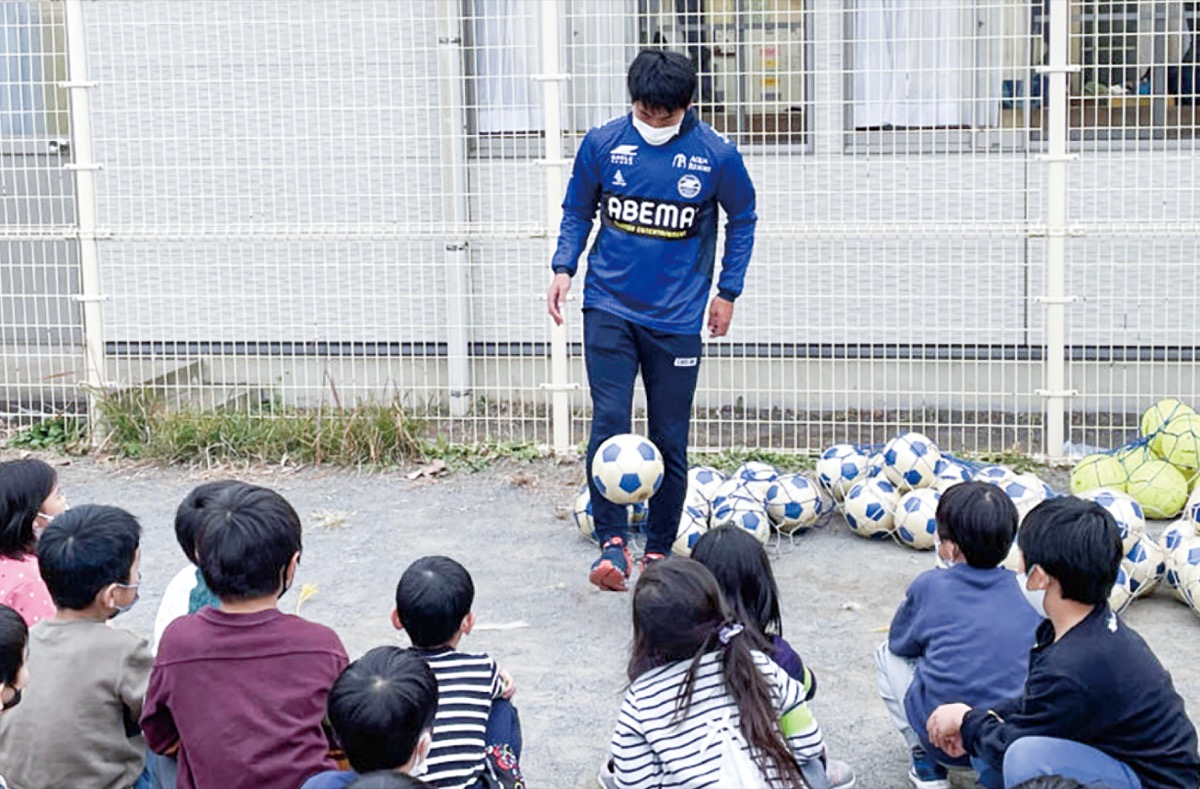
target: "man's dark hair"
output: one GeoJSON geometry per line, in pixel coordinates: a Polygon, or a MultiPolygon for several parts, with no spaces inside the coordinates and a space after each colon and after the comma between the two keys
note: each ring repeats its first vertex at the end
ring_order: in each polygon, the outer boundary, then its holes
{"type": "Polygon", "coordinates": [[[1070,496],[1063,496],[1043,502],[1029,513],[1017,537],[1027,573],[1037,564],[1060,584],[1063,598],[1090,605],[1106,603],[1117,576],[1123,552],[1119,530],[1111,514],[1097,503],[1070,496]]]}
{"type": "Polygon", "coordinates": [[[43,504],[53,491],[57,480],[57,475],[53,468],[44,462],[36,459],[21,459],[0,463],[0,556],[16,559],[20,559],[33,552],[35,542],[33,525],[43,504]]]}
{"type": "Polygon", "coordinates": [[[198,564],[196,549],[197,533],[203,521],[204,510],[222,495],[231,489],[246,484],[235,480],[222,480],[201,484],[188,493],[176,510],[174,525],[177,542],[187,558],[193,564],[198,564]]]}
{"type": "Polygon", "coordinates": [[[25,660],[25,651],[28,641],[28,628],[22,616],[10,607],[0,604],[0,683],[12,687],[25,660]]]}
{"type": "Polygon", "coordinates": [[[936,520],[939,539],[954,541],[971,567],[989,569],[998,566],[1009,553],[1019,522],[1019,514],[1011,499],[1000,487],[984,482],[975,481],[955,484],[943,492],[936,508],[936,520]]]}
{"type": "Polygon", "coordinates": [[[198,564],[205,582],[213,593],[222,600],[247,600],[282,592],[287,568],[292,558],[302,550],[301,521],[292,506],[276,492],[259,486],[243,485],[228,490],[205,506],[196,541],[198,564]]]}
{"type": "Polygon", "coordinates": [[[98,505],[84,505],[60,514],[45,530],[36,546],[40,572],[55,604],[59,609],[82,610],[91,605],[99,592],[111,583],[126,584],[136,582],[130,575],[140,540],[140,527],[135,517],[120,508],[98,505]]]}
{"type": "Polygon", "coordinates": [[[427,789],[430,785],[409,775],[392,771],[379,771],[358,778],[347,785],[345,789],[427,789]]]}
{"type": "Polygon", "coordinates": [[[421,648],[433,648],[447,644],[460,628],[464,617],[471,611],[474,598],[474,586],[470,574],[461,564],[445,556],[429,556],[417,560],[405,570],[396,588],[396,608],[398,617],[414,646],[421,648]]]}
{"type": "Polygon", "coordinates": [[[438,691],[436,678],[424,659],[414,651],[391,646],[383,646],[372,649],[345,669],[333,685],[328,698],[328,713],[331,726],[353,769],[359,773],[397,769],[410,761],[422,733],[432,727],[438,703],[438,691]]]}
{"type": "Polygon", "coordinates": [[[645,49],[638,54],[629,67],[627,78],[627,86],[631,101],[641,103],[646,109],[672,111],[689,107],[697,88],[697,72],[693,63],[684,54],[658,49],[645,49]]]}

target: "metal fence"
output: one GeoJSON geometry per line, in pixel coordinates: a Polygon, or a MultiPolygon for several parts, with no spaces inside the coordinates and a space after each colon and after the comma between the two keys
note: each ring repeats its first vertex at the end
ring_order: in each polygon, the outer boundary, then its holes
{"type": "Polygon", "coordinates": [[[1116,445],[1131,431],[1131,415],[1158,397],[1200,394],[1194,321],[1200,301],[1194,254],[1200,235],[1195,105],[1200,49],[1197,3],[1168,0],[482,0],[281,0],[265,4],[226,0],[0,0],[0,418],[15,426],[62,412],[88,414],[88,393],[146,387],[180,408],[242,408],[269,416],[280,409],[399,400],[452,441],[523,439],[565,448],[585,437],[588,405],[577,299],[564,329],[553,329],[541,303],[572,153],[587,129],[627,110],[623,72],[643,45],[683,50],[701,69],[699,116],[738,143],[757,186],[760,220],[755,254],[729,337],[706,342],[691,443],[701,449],[744,447],[806,452],[840,440],[869,442],[915,426],[957,452],[1013,450],[1058,456],[1065,440],[1116,445]]]}

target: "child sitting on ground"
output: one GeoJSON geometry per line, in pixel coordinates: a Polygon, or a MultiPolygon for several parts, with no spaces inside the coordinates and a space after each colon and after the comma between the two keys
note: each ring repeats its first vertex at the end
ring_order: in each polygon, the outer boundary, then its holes
{"type": "Polygon", "coordinates": [[[189,564],[180,569],[167,585],[155,619],[153,636],[151,642],[152,651],[157,652],[158,644],[166,627],[177,618],[194,613],[206,606],[219,606],[219,600],[208,588],[199,569],[195,548],[197,531],[202,521],[205,507],[224,493],[244,483],[232,480],[222,480],[203,484],[193,489],[177,508],[174,524],[176,539],[189,564]]]}
{"type": "Polygon", "coordinates": [[[442,789],[462,789],[476,785],[486,770],[504,771],[518,781],[521,740],[519,717],[510,700],[516,690],[513,681],[487,654],[473,654],[456,651],[461,638],[471,632],[475,619],[472,609],[475,589],[470,575],[460,563],[441,555],[419,559],[406,569],[397,586],[393,625],[406,632],[437,678],[439,699],[424,781],[442,789]]]}
{"type": "Polygon", "coordinates": [[[29,635],[28,660],[34,675],[18,706],[0,718],[0,764],[10,785],[31,789],[69,787],[116,789],[147,785],[151,777],[144,773],[146,747],[137,725],[153,660],[146,641],[127,630],[107,626],[110,620],[136,603],[140,581],[139,525],[132,515],[114,507],[82,506],[60,515],[43,533],[38,543],[38,565],[58,611],[53,618],[41,622],[29,635]]]}
{"type": "Polygon", "coordinates": [[[957,703],[944,704],[932,712],[927,725],[930,740],[951,755],[969,755],[985,788],[1012,787],[1036,776],[1058,775],[1108,789],[1175,789],[1200,786],[1200,756],[1197,751],[1197,735],[1169,675],[1140,636],[1109,608],[1107,601],[1119,570],[1123,552],[1117,525],[1109,513],[1093,502],[1067,496],[1044,502],[1030,512],[1017,537],[1021,558],[1020,587],[1031,608],[1046,618],[1038,628],[1024,688],[1012,698],[986,707],[957,703]]]}
{"type": "Polygon", "coordinates": [[[176,619],[163,633],[141,721],[150,748],[160,755],[178,749],[178,789],[297,789],[309,776],[336,767],[323,726],[328,691],[349,661],[336,634],[328,628],[279,611],[276,603],[292,584],[301,552],[301,521],[293,509],[279,494],[258,486],[242,485],[206,505],[196,540],[196,553],[206,585],[220,600],[220,608],[203,607],[197,614],[176,619]]]}
{"type": "Polygon", "coordinates": [[[38,567],[36,548],[38,537],[53,519],[68,509],[65,497],[60,489],[56,472],[51,466],[37,459],[23,459],[0,463],[0,603],[17,610],[29,626],[54,616],[55,607],[38,567]]]}
{"type": "Polygon", "coordinates": [[[351,766],[352,771],[328,771],[317,774],[304,783],[301,789],[341,789],[361,775],[376,771],[388,770],[411,774],[424,772],[438,700],[437,681],[425,660],[416,651],[384,646],[373,649],[345,669],[332,687],[328,699],[328,718],[335,736],[351,766]]]}
{"type": "Polygon", "coordinates": [[[968,768],[967,760],[951,756],[933,746],[926,735],[926,721],[937,705],[958,700],[985,707],[1017,694],[1025,681],[1028,656],[1040,618],[1025,604],[1014,573],[1000,565],[1009,552],[1018,524],[1018,513],[1010,498],[999,488],[984,482],[965,482],[950,487],[942,495],[936,510],[938,554],[950,567],[926,571],[913,581],[891,623],[888,640],[876,649],[877,687],[892,719],[911,750],[909,781],[915,789],[949,789],[947,765],[968,768]]]}
{"type": "Polygon", "coordinates": [[[734,619],[711,572],[692,559],[674,558],[649,566],[636,584],[633,601],[634,641],[628,668],[629,683],[612,739],[611,760],[601,772],[601,784],[629,789],[674,786],[698,787],[732,785],[808,786],[817,789],[854,786],[854,775],[841,762],[825,765],[822,733],[804,701],[805,689],[762,652],[752,649],[742,624],[734,619]]]}
{"type": "MultiPolygon", "coordinates": [[[[24,666],[28,637],[28,627],[20,614],[10,607],[0,604],[0,717],[19,704],[28,679],[28,669],[24,666]]],[[[0,775],[0,789],[6,789],[7,785],[4,778],[0,775]]]]}
{"type": "Polygon", "coordinates": [[[769,558],[762,544],[746,530],[728,524],[709,531],[698,540],[692,551],[692,558],[709,569],[721,587],[725,601],[732,611],[736,620],[744,625],[755,645],[769,656],[794,679],[802,683],[805,689],[805,701],[810,701],[815,694],[817,680],[788,642],[783,638],[778,589],[769,558]]]}

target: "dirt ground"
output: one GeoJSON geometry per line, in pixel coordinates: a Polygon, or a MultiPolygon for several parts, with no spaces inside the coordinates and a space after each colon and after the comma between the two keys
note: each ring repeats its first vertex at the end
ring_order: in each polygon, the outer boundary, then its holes
{"type": "MultiPolygon", "coordinates": [[[[475,577],[478,626],[462,647],[492,654],[516,678],[525,742],[524,767],[532,787],[590,787],[606,747],[620,701],[631,632],[628,595],[597,593],[585,578],[595,550],[574,529],[565,511],[582,479],[582,463],[562,465],[547,461],[495,465],[487,471],[411,481],[402,473],[367,473],[322,469],[223,473],[113,464],[88,459],[45,457],[60,466],[60,481],[72,504],[101,503],[122,506],[138,517],[144,529],[141,603],[115,623],[149,637],[163,588],[184,561],[171,529],[174,509],[189,489],[205,480],[233,476],[275,488],[293,503],[305,523],[304,552],[296,583],[280,606],[294,611],[301,585],[314,584],[318,591],[303,605],[303,615],[336,629],[353,659],[376,644],[407,644],[389,623],[395,582],[408,563],[425,554],[447,554],[463,562],[475,577]]],[[[932,564],[932,557],[893,544],[859,540],[836,519],[775,552],[774,567],[783,594],[785,634],[819,677],[819,690],[813,706],[834,754],[855,766],[862,789],[905,787],[906,751],[875,693],[872,655],[909,581],[932,564]]],[[[1194,656],[1200,622],[1186,607],[1162,593],[1136,602],[1125,616],[1158,653],[1194,714],[1200,707],[1200,668],[1194,656]]],[[[1066,475],[1051,474],[1047,481],[1062,490],[1066,475]]]]}

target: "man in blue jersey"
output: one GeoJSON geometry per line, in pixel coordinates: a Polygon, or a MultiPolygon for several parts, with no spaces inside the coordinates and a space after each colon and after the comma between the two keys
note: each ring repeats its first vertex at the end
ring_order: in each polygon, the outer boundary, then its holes
{"type": "MultiPolygon", "coordinates": [[[[701,353],[701,329],[705,320],[712,338],[726,335],[752,251],[756,219],[754,187],[735,146],[697,118],[690,106],[698,82],[695,67],[683,54],[648,49],[636,56],[627,74],[633,112],[589,131],[579,147],[564,201],[560,238],[552,263],[554,278],[547,294],[548,312],[558,325],[573,276],[599,210],[602,224],[589,251],[583,301],[585,358],[593,405],[593,419],[587,457],[589,471],[597,447],[607,438],[630,430],[634,382],[640,368],[646,392],[650,439],[660,448],[666,465],[662,485],[650,503],[645,552],[639,563],[641,568],[670,554],[686,493],[689,420],[701,353]],[[709,303],[714,273],[718,206],[726,213],[725,245],[716,295],[709,303]]],[[[590,581],[603,590],[624,591],[631,569],[625,508],[607,501],[589,480],[594,520],[602,554],[591,567],[590,581]]]]}

